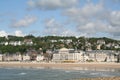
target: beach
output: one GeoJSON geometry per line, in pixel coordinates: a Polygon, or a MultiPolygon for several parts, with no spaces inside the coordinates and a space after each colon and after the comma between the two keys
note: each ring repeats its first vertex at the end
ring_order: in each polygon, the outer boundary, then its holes
{"type": "MultiPolygon", "coordinates": [[[[73,70],[81,70],[85,71],[84,70],[86,71],[93,70],[94,72],[90,72],[92,73],[88,72],[91,74],[95,74],[95,70],[96,71],[103,71],[102,73],[99,73],[99,74],[103,75],[101,74],[104,73],[105,75],[104,71],[106,72],[107,70],[107,72],[112,71],[114,72],[114,70],[117,71],[115,70],[120,70],[120,63],[101,63],[103,62],[99,63],[94,62],[92,63],[85,63],[87,62],[83,63],[51,63],[53,62],[48,63],[32,62],[0,62],[0,67],[7,68],[16,68],[14,69],[19,68],[30,68],[28,69],[33,68],[46,68],[48,71],[48,69],[53,70],[51,69],[55,70],[58,69],[62,70],[60,69],[65,69],[65,73],[69,73],[69,71],[73,70]],[[68,71],[66,71],[67,69],[68,71]]],[[[97,76],[99,77],[93,78],[94,77],[88,78],[89,77],[74,79],[75,78],[71,79],[69,80],[120,80],[120,77],[119,76],[113,77],[111,76],[107,77],[101,76],[103,77],[97,76]]],[[[51,73],[49,70],[47,73],[49,72],[51,75],[51,73]]],[[[84,74],[80,72],[81,73],[80,75],[84,74]]],[[[119,73],[118,71],[117,73],[119,73]]],[[[108,74],[109,74],[108,72],[107,75],[108,74]]]]}
{"type": "Polygon", "coordinates": [[[39,68],[37,67],[49,68],[53,68],[68,69],[88,69],[86,68],[93,69],[114,69],[112,68],[116,69],[120,69],[120,63],[95,63],[97,62],[93,63],[95,62],[91,63],[85,63],[87,62],[83,63],[51,63],[53,62],[47,63],[33,62],[0,62],[0,67],[30,67],[37,68],[35,67],[39,68]]]}

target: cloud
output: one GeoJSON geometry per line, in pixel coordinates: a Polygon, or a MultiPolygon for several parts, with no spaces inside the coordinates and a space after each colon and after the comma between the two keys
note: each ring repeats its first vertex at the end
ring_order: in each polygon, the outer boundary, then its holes
{"type": "Polygon", "coordinates": [[[108,20],[112,26],[120,26],[120,11],[113,11],[110,13],[110,17],[109,15],[108,20]]]}
{"type": "Polygon", "coordinates": [[[69,8],[73,6],[77,6],[76,5],[78,2],[78,0],[29,0],[28,2],[29,8],[36,8],[42,10],[53,10],[60,9],[69,8]]]}
{"type": "Polygon", "coordinates": [[[85,23],[86,21],[87,19],[88,22],[87,18],[88,19],[94,18],[92,17],[97,18],[100,14],[101,16],[101,12],[103,15],[104,8],[102,3],[96,4],[91,3],[87,3],[87,4],[80,8],[75,8],[77,7],[66,9],[68,10],[64,10],[63,15],[70,17],[72,17],[72,19],[76,19],[77,21],[81,19],[82,18],[83,20],[84,18],[85,20],[86,18],[85,23]],[[77,20],[77,18],[78,18],[78,19],[77,20]]]}
{"type": "Polygon", "coordinates": [[[23,33],[23,32],[19,30],[15,31],[14,35],[17,36],[22,37],[26,35],[24,34],[23,33]]]}
{"type": "Polygon", "coordinates": [[[104,14],[106,13],[102,13],[104,10],[103,4],[100,3],[98,4],[89,3],[80,8],[71,8],[64,11],[63,14],[64,15],[68,17],[68,20],[72,20],[70,22],[76,23],[78,25],[76,27],[78,31],[89,34],[92,33],[94,33],[100,30],[101,32],[104,26],[105,28],[106,26],[106,24],[103,24],[99,19],[99,17],[102,17],[99,15],[104,14]]]}
{"type": "Polygon", "coordinates": [[[77,32],[80,34],[86,34],[87,36],[90,35],[94,35],[98,33],[107,33],[111,35],[112,36],[120,36],[120,11],[117,11],[109,10],[105,7],[103,3],[100,2],[96,4],[94,4],[90,2],[91,3],[86,3],[84,6],[80,7],[76,7],[67,9],[63,11],[62,15],[67,16],[68,20],[66,21],[70,23],[70,24],[72,23],[76,25],[77,32]]]}
{"type": "Polygon", "coordinates": [[[45,30],[42,32],[46,34],[44,35],[48,35],[59,36],[75,36],[78,34],[76,32],[72,30],[67,28],[65,24],[64,26],[64,24],[59,22],[53,18],[45,20],[44,24],[45,26],[45,30]]]}
{"type": "Polygon", "coordinates": [[[62,13],[60,17],[64,17],[66,20],[67,24],[63,24],[66,22],[61,21],[60,23],[59,21],[52,18],[53,19],[49,19],[45,20],[44,24],[45,26],[45,30],[43,32],[48,35],[62,35],[69,36],[73,35],[77,36],[82,35],[89,36],[93,35],[97,36],[94,34],[104,33],[108,34],[112,36],[120,36],[120,29],[119,31],[120,23],[120,13],[119,8],[115,8],[120,6],[118,4],[117,6],[115,5],[120,3],[120,0],[98,0],[97,2],[93,2],[93,0],[86,0],[84,4],[80,3],[79,1],[83,2],[80,0],[29,0],[28,2],[29,8],[38,9],[42,11],[43,10],[51,10],[53,11],[60,10],[60,13],[62,13]],[[70,28],[69,30],[68,25],[69,27],[73,26],[74,30],[70,28]],[[110,5],[112,5],[113,3],[113,7],[111,9],[110,5]]]}
{"type": "Polygon", "coordinates": [[[11,25],[12,27],[17,28],[22,27],[26,27],[36,22],[37,18],[38,17],[32,16],[26,16],[22,19],[17,21],[18,20],[13,21],[11,25]]]}
{"type": "Polygon", "coordinates": [[[21,37],[25,36],[25,35],[22,31],[18,30],[17,30],[13,32],[7,32],[3,30],[1,30],[0,33],[0,37],[5,37],[9,35],[11,35],[21,37]]]}
{"type": "Polygon", "coordinates": [[[60,34],[63,29],[63,25],[62,25],[56,21],[56,20],[52,18],[53,19],[48,19],[44,21],[45,27],[45,32],[44,30],[45,34],[50,35],[60,35],[60,34]]]}
{"type": "Polygon", "coordinates": [[[1,31],[0,32],[0,37],[3,37],[9,35],[3,30],[1,31]]]}

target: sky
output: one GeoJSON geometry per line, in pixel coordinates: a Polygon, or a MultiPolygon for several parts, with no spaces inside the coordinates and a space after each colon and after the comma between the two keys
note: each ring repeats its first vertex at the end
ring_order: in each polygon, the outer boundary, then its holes
{"type": "Polygon", "coordinates": [[[0,35],[1,37],[9,35],[22,36],[28,35],[31,34],[35,36],[74,36],[78,37],[82,36],[89,37],[106,37],[120,40],[120,0],[0,0],[0,35]]]}

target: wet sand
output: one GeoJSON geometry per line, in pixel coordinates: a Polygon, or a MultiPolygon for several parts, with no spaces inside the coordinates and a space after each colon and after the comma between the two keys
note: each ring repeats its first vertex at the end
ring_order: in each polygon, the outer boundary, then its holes
{"type": "Polygon", "coordinates": [[[120,77],[112,77],[110,78],[87,78],[75,79],[71,79],[74,80],[120,80],[120,77]]]}

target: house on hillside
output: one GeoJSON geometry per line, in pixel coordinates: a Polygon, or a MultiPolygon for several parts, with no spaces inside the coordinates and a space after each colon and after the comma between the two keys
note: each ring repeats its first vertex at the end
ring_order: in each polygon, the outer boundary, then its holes
{"type": "Polygon", "coordinates": [[[105,45],[105,41],[103,40],[97,40],[97,44],[103,45],[104,43],[105,45]]]}
{"type": "Polygon", "coordinates": [[[52,43],[57,42],[57,40],[50,40],[52,43]]]}
{"type": "Polygon", "coordinates": [[[24,42],[25,45],[33,45],[33,43],[32,39],[25,39],[24,42]]]}
{"type": "Polygon", "coordinates": [[[20,41],[11,41],[10,40],[9,45],[18,46],[22,45],[22,42],[20,41]]]}

